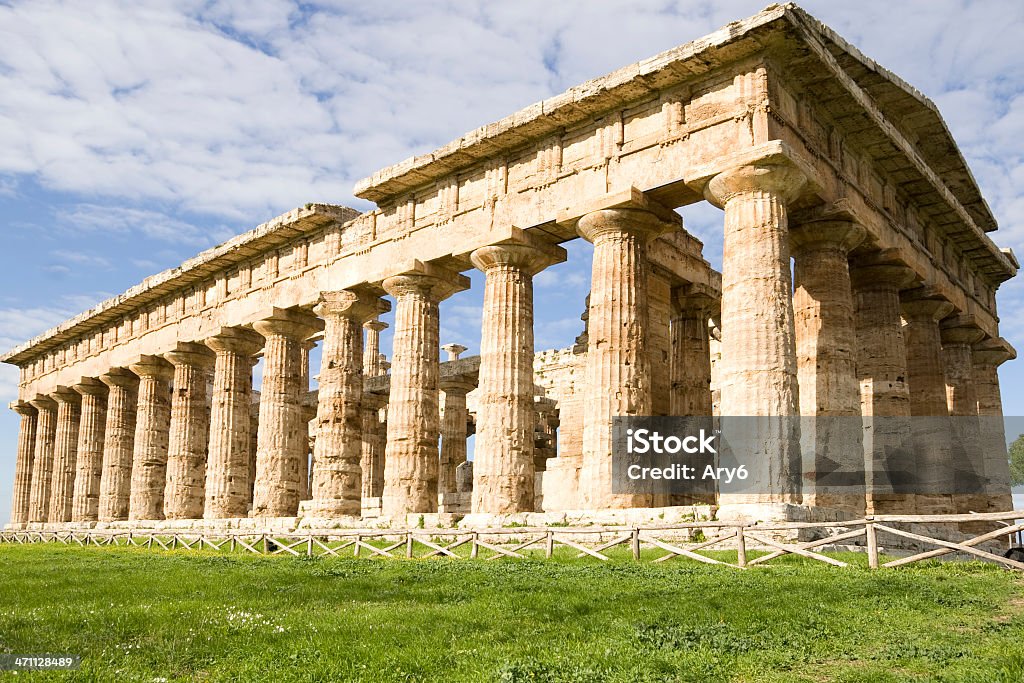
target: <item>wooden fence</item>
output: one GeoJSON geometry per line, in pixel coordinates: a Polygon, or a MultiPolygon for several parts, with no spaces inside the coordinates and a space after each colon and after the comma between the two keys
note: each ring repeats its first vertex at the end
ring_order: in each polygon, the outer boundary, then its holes
{"type": "Polygon", "coordinates": [[[679,558],[739,569],[762,565],[791,554],[843,568],[849,563],[821,553],[823,545],[859,545],[866,551],[870,569],[897,567],[953,554],[984,560],[1022,571],[1024,563],[978,547],[987,542],[1007,541],[1019,544],[1024,525],[1017,521],[1024,513],[1018,512],[955,515],[883,515],[842,522],[743,523],[723,521],[689,522],[663,526],[631,527],[511,527],[483,529],[318,529],[285,532],[134,530],[7,531],[0,533],[0,543],[17,544],[46,542],[85,546],[131,546],[148,548],[223,551],[317,557],[350,555],[355,557],[424,559],[433,557],[468,558],[492,561],[511,558],[526,559],[522,551],[542,549],[548,559],[559,545],[575,552],[578,558],[589,557],[605,562],[611,559],[605,552],[620,546],[629,547],[633,559],[641,562],[643,548],[655,550],[646,557],[657,564],[679,558]],[[954,530],[965,524],[995,527],[985,533],[952,541],[901,528],[910,525],[953,525],[954,530]],[[909,539],[916,544],[935,548],[883,562],[880,538],[909,539]],[[809,541],[780,540],[786,536],[817,530],[827,534],[809,541]],[[736,562],[705,555],[706,551],[726,550],[736,552],[736,562]],[[676,538],[687,533],[698,538],[684,542],[676,538]]]}

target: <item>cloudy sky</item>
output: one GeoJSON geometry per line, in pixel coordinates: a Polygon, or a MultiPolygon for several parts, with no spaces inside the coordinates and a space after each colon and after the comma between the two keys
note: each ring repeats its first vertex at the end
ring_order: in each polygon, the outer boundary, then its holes
{"type": "MultiPolygon", "coordinates": [[[[70,2],[0,0],[0,349],[11,347],[149,276],[296,206],[312,201],[372,208],[351,196],[353,181],[414,154],[428,152],[463,133],[589,79],[693,39],[762,8],[764,0],[442,2],[292,2],[281,0],[70,2]]],[[[943,112],[1001,225],[995,240],[1024,254],[1024,2],[943,0],[836,2],[809,0],[803,6],[865,52],[931,97],[943,112]]],[[[580,329],[579,317],[590,274],[587,244],[569,243],[570,261],[538,277],[538,347],[568,346],[580,329]]],[[[475,275],[473,289],[445,302],[442,337],[478,349],[482,280],[475,275]]],[[[7,521],[16,446],[17,415],[0,410],[0,524],[7,521]]],[[[1024,284],[1012,283],[999,292],[1003,334],[1024,351],[1024,284]]],[[[720,212],[705,206],[684,210],[688,228],[704,239],[712,263],[720,261],[720,212]]],[[[1024,415],[1024,360],[1002,368],[1006,414],[1024,415]]],[[[6,403],[16,397],[16,369],[0,368],[0,400],[6,403]]]]}

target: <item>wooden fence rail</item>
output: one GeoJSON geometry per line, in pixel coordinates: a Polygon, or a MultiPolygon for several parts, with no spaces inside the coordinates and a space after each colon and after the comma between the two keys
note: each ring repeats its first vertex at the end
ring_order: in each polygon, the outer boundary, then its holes
{"type": "Polygon", "coordinates": [[[634,561],[642,561],[642,549],[661,551],[647,555],[656,564],[679,558],[743,570],[768,563],[784,555],[795,555],[842,568],[849,563],[821,553],[823,546],[856,543],[866,551],[871,569],[897,567],[954,554],[972,557],[1024,572],[1024,563],[992,551],[999,540],[1019,545],[1024,526],[1018,521],[1024,512],[957,515],[881,515],[840,522],[812,522],[746,523],[723,521],[692,522],[653,526],[519,527],[464,529],[316,529],[293,531],[70,530],[12,530],[0,532],[0,544],[54,543],[84,546],[127,546],[176,550],[193,550],[315,557],[351,555],[358,558],[423,559],[441,557],[464,559],[456,550],[468,546],[468,558],[489,561],[527,558],[523,551],[542,548],[545,558],[551,558],[559,545],[574,552],[575,557],[609,561],[609,549],[627,546],[634,561]],[[956,525],[970,524],[973,529],[981,522],[992,522],[993,530],[953,542],[899,525],[956,525]],[[881,537],[906,540],[937,547],[882,563],[881,537]],[[826,535],[799,543],[783,536],[817,529],[826,535]],[[707,551],[736,551],[735,563],[700,552],[707,551]],[[687,532],[696,537],[686,541],[677,538],[687,532]],[[764,553],[748,559],[753,549],[764,553]],[[989,549],[978,547],[989,542],[989,549]]]}

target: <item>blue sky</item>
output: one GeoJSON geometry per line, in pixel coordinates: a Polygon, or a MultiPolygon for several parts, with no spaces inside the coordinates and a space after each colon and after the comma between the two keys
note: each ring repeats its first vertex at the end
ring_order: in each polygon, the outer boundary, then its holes
{"type": "MultiPolygon", "coordinates": [[[[444,144],[462,133],[586,80],[693,39],[763,8],[764,0],[556,2],[290,2],[285,0],[72,2],[0,2],[0,348],[9,348],[153,274],[295,206],[318,200],[368,210],[371,204],[351,197],[352,182],[380,168],[444,144]]],[[[802,6],[937,102],[1002,226],[993,238],[1024,257],[1024,74],[1019,36],[1024,35],[1024,4],[1015,0],[972,2],[946,0],[831,2],[802,2],[802,6]]],[[[577,240],[569,244],[570,260],[537,277],[537,347],[566,347],[576,335],[589,280],[589,247],[577,240]]],[[[444,303],[441,338],[478,350],[482,277],[473,273],[473,288],[444,303]]],[[[0,414],[0,525],[7,520],[16,446],[17,415],[4,409],[0,414]]],[[[1024,283],[1010,282],[998,295],[1003,334],[1024,353],[1024,283]]],[[[705,240],[710,261],[720,263],[721,213],[705,204],[683,210],[688,229],[705,240]]],[[[1024,416],[1024,360],[1002,367],[1005,413],[1024,416]]],[[[0,401],[16,398],[16,368],[0,367],[0,401]]],[[[390,355],[390,334],[382,345],[390,355]]]]}

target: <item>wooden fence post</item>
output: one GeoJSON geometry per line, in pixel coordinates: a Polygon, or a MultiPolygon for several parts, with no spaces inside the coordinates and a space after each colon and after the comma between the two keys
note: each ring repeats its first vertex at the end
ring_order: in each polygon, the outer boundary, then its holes
{"type": "Polygon", "coordinates": [[[553,554],[554,542],[554,533],[551,529],[547,529],[545,554],[546,558],[551,558],[553,554]]]}
{"type": "Polygon", "coordinates": [[[475,560],[478,556],[479,551],[478,540],[479,536],[478,532],[472,532],[471,553],[470,558],[475,560]]]}
{"type": "Polygon", "coordinates": [[[359,557],[361,549],[360,545],[362,538],[361,534],[357,534],[355,537],[355,541],[353,553],[353,557],[359,557]]]}
{"type": "Polygon", "coordinates": [[[866,517],[867,521],[865,526],[869,564],[869,569],[879,569],[879,556],[878,551],[876,530],[872,517],[866,517]]]}
{"type": "Polygon", "coordinates": [[[641,556],[640,553],[641,547],[640,543],[639,528],[634,526],[632,533],[631,543],[633,559],[639,561],[641,556]]]}
{"type": "Polygon", "coordinates": [[[410,559],[413,558],[413,535],[411,531],[407,532],[406,547],[406,558],[410,559]]]}
{"type": "Polygon", "coordinates": [[[310,533],[307,540],[307,557],[313,557],[313,537],[310,533]]]}
{"type": "Polygon", "coordinates": [[[744,527],[742,524],[737,527],[736,536],[737,540],[738,562],[738,566],[743,567],[747,567],[747,557],[744,531],[744,527]]]}

